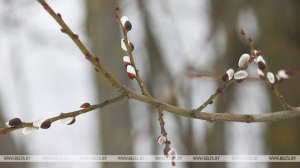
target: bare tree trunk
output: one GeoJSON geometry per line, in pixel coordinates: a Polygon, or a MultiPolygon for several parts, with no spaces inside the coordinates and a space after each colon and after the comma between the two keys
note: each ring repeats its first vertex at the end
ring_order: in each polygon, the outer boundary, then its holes
{"type": "MultiPolygon", "coordinates": [[[[126,86],[130,85],[126,70],[123,65],[122,59],[125,53],[121,49],[120,44],[121,40],[120,33],[120,28],[114,17],[115,10],[114,9],[115,5],[117,4],[115,0],[105,1],[107,0],[101,0],[97,1],[86,1],[88,15],[87,16],[87,29],[93,46],[92,50],[95,56],[99,57],[105,68],[119,81],[126,86]]],[[[102,153],[106,155],[129,155],[133,154],[132,150],[133,144],[132,137],[130,136],[131,128],[131,123],[130,119],[129,106],[127,101],[123,101],[113,106],[109,106],[101,110],[99,120],[100,127],[101,129],[99,138],[100,138],[102,153]]],[[[102,102],[107,99],[112,98],[118,95],[116,91],[102,76],[95,72],[95,81],[97,84],[97,90],[99,97],[99,101],[102,102]]],[[[108,168],[111,167],[115,168],[118,167],[133,167],[133,163],[104,163],[104,167],[108,168]]]]}

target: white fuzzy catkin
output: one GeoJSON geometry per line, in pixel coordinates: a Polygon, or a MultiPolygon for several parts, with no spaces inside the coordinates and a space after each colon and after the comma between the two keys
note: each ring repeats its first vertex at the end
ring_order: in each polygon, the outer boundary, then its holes
{"type": "Polygon", "coordinates": [[[40,125],[47,119],[42,119],[44,118],[37,120],[33,122],[33,126],[38,127],[42,126],[40,125]]]}
{"type": "Polygon", "coordinates": [[[124,28],[124,26],[125,22],[129,20],[128,19],[126,16],[124,16],[121,18],[121,22],[124,28]]]}
{"type": "Polygon", "coordinates": [[[265,76],[263,72],[259,69],[257,69],[258,74],[264,76],[265,76]]]}
{"type": "Polygon", "coordinates": [[[234,70],[232,69],[230,69],[226,71],[227,74],[229,78],[229,81],[233,76],[234,74],[234,70]]]}
{"type": "Polygon", "coordinates": [[[121,48],[125,51],[127,51],[127,48],[125,43],[123,42],[124,38],[122,39],[121,40],[121,48]]]}
{"type": "Polygon", "coordinates": [[[273,73],[272,72],[268,72],[267,75],[267,77],[270,83],[274,84],[275,80],[275,77],[273,73]]]}
{"type": "Polygon", "coordinates": [[[248,73],[246,71],[242,70],[240,71],[239,71],[234,74],[234,78],[237,79],[245,79],[248,75],[248,73]]]}
{"type": "Polygon", "coordinates": [[[289,77],[290,76],[286,74],[285,70],[279,70],[277,74],[278,76],[284,79],[288,79],[289,77]]]}
{"type": "Polygon", "coordinates": [[[169,149],[168,154],[169,158],[174,159],[176,158],[177,154],[176,150],[174,149],[176,148],[170,147],[170,151],[169,149]]]}
{"type": "Polygon", "coordinates": [[[123,62],[126,62],[131,63],[130,58],[129,56],[124,56],[123,58],[123,62]]]}
{"type": "Polygon", "coordinates": [[[136,77],[136,73],[134,67],[132,65],[128,65],[127,68],[127,72],[135,75],[136,77]]]}
{"type": "Polygon", "coordinates": [[[60,120],[62,126],[63,125],[67,125],[73,121],[74,117],[67,117],[69,118],[65,118],[60,120]]]}
{"type": "Polygon", "coordinates": [[[265,61],[262,56],[258,56],[255,62],[257,62],[257,63],[261,61],[265,64],[266,64],[265,61]]]}
{"type": "Polygon", "coordinates": [[[161,145],[165,144],[166,141],[166,137],[164,136],[159,136],[157,140],[157,143],[161,145]]]}
{"type": "Polygon", "coordinates": [[[243,67],[248,61],[250,59],[250,55],[248,54],[243,54],[240,58],[238,64],[239,67],[243,67]]]}
{"type": "Polygon", "coordinates": [[[22,131],[23,134],[26,135],[27,135],[36,131],[37,129],[38,131],[38,127],[25,127],[22,131]]]}

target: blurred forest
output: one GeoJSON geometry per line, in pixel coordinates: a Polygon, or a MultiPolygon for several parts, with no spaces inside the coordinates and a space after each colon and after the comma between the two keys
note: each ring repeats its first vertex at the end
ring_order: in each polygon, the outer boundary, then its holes
{"type": "MultiPolygon", "coordinates": [[[[133,29],[129,32],[129,39],[135,46],[133,53],[142,80],[150,95],[157,99],[176,106],[189,109],[196,108],[214,92],[218,85],[222,84],[222,80],[206,79],[191,79],[186,76],[191,73],[207,73],[221,75],[230,68],[237,69],[237,63],[242,53],[250,53],[249,48],[240,36],[240,28],[244,29],[247,35],[252,37],[255,49],[262,50],[262,55],[266,60],[268,70],[276,74],[278,70],[289,68],[293,70],[299,70],[300,60],[300,1],[296,0],[282,1],[210,0],[200,3],[191,0],[187,1],[158,1],[132,0],[128,1],[104,0],[83,1],[85,14],[84,27],[88,43],[88,47],[94,55],[99,57],[104,67],[121,83],[136,91],[140,91],[137,84],[128,80],[122,61],[122,57],[127,54],[119,47],[122,36],[120,28],[114,18],[114,5],[119,4],[121,15],[126,15],[133,25],[133,29]],[[197,30],[190,31],[190,27],[199,22],[207,28],[202,33],[197,30]],[[189,44],[184,33],[188,33],[196,39],[189,44]],[[196,20],[202,12],[206,14],[203,19],[196,20]],[[194,50],[190,51],[187,45],[194,46],[194,50]],[[186,6],[194,6],[193,11],[186,6]],[[203,41],[200,46],[197,41],[203,41]],[[186,20],[182,23],[180,19],[186,20]]],[[[165,112],[166,131],[173,145],[181,155],[300,155],[300,123],[298,118],[270,123],[258,123],[252,124],[217,122],[210,124],[204,121],[184,118],[165,112]]],[[[156,109],[150,106],[134,100],[128,100],[106,107],[97,112],[98,122],[97,129],[99,134],[96,138],[94,148],[99,148],[98,153],[93,154],[119,155],[131,155],[135,154],[148,155],[154,155],[163,154],[163,147],[156,143],[156,139],[160,134],[159,124],[157,120],[158,115],[156,109]]],[[[259,81],[245,81],[240,84],[231,84],[212,106],[204,110],[205,112],[259,113],[284,110],[279,101],[266,83],[259,81]]],[[[195,167],[220,168],[231,167],[298,168],[300,163],[178,163],[178,167],[195,167]]],[[[300,106],[300,77],[294,77],[277,86],[279,90],[289,104],[295,107],[300,106]]],[[[107,99],[117,96],[118,92],[99,74],[94,73],[91,79],[96,93],[96,102],[102,102],[107,99]]],[[[32,154],[24,150],[23,144],[16,146],[13,142],[14,137],[9,134],[0,138],[0,155],[16,154],[32,154]]],[[[98,163],[102,167],[108,168],[127,167],[171,167],[170,163],[98,163]]],[[[35,164],[15,163],[0,163],[0,167],[31,167],[35,164]]],[[[0,124],[2,128],[10,115],[4,115],[2,107],[6,105],[1,102],[0,111],[0,124]]],[[[247,70],[252,76],[256,75],[256,65],[250,65],[247,70]]],[[[2,15],[1,28],[6,24],[2,15]]],[[[5,1],[5,5],[10,6],[13,2],[5,1]]],[[[0,95],[1,101],[4,97],[0,95]]]]}

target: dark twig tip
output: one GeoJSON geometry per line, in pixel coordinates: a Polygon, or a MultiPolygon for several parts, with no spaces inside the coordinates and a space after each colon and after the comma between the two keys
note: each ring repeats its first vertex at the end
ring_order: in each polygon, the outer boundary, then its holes
{"type": "Polygon", "coordinates": [[[115,10],[118,11],[119,11],[119,9],[118,5],[115,5],[115,10]]]}
{"type": "Polygon", "coordinates": [[[241,35],[244,36],[245,34],[245,33],[244,29],[241,29],[241,35]]]}

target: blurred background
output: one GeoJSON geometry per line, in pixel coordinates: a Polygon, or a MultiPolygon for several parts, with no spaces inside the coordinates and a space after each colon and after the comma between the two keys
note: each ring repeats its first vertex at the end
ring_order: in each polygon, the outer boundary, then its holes
{"type": "MultiPolygon", "coordinates": [[[[245,53],[250,53],[249,48],[240,35],[240,28],[244,29],[247,35],[252,37],[255,49],[260,50],[267,63],[267,69],[275,74],[279,70],[288,68],[299,71],[300,55],[300,0],[280,1],[214,0],[182,0],[178,1],[164,0],[85,0],[52,0],[47,1],[54,11],[59,12],[66,23],[94,55],[99,57],[103,66],[121,83],[136,92],[140,92],[137,82],[128,80],[121,58],[127,54],[119,47],[122,36],[120,28],[114,17],[114,6],[119,4],[121,16],[127,15],[133,27],[127,37],[135,46],[133,56],[147,91],[155,98],[173,105],[188,109],[197,108],[222,84],[221,80],[202,78],[188,78],[188,74],[204,74],[221,75],[230,68],[237,69],[238,58],[245,53]]],[[[1,0],[0,8],[0,127],[5,127],[5,122],[17,117],[29,122],[42,118],[49,118],[64,112],[74,111],[85,102],[95,104],[119,95],[104,78],[95,72],[93,67],[84,57],[80,51],[67,35],[61,33],[58,25],[36,0],[1,0]]],[[[53,124],[49,130],[41,130],[26,136],[19,130],[0,137],[0,155],[7,155],[118,155],[161,155],[164,148],[155,142],[160,133],[157,110],[151,106],[134,100],[128,100],[77,117],[74,126],[60,126],[59,122],[53,124]]],[[[255,123],[251,124],[228,122],[217,122],[210,124],[205,121],[181,117],[165,112],[164,119],[168,136],[179,155],[300,155],[300,123],[298,118],[270,123],[255,123]]],[[[240,84],[232,84],[209,106],[203,111],[224,113],[257,114],[284,110],[267,83],[260,81],[245,81],[240,84]]],[[[141,167],[145,168],[158,167],[172,167],[170,163],[0,163],[0,167],[36,167],[40,168],[57,167],[141,167]]],[[[177,167],[189,167],[226,168],[230,167],[289,168],[299,167],[299,163],[177,163],[177,167]]],[[[278,88],[288,103],[295,107],[299,106],[300,78],[294,77],[283,82],[278,88]]],[[[257,67],[254,62],[247,69],[249,76],[258,78],[257,67]]]]}

